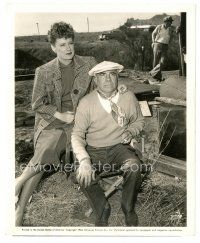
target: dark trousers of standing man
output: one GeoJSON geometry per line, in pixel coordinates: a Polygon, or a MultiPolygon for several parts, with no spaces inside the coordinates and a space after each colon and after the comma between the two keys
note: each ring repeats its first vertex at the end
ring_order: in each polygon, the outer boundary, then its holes
{"type": "Polygon", "coordinates": [[[153,68],[150,72],[150,73],[152,77],[161,81],[162,79],[162,73],[163,67],[165,63],[165,61],[167,54],[168,46],[167,44],[163,44],[161,43],[155,42],[153,48],[153,68]]]}
{"type": "MultiPolygon", "coordinates": [[[[125,220],[129,218],[133,215],[135,215],[134,209],[137,198],[138,191],[140,187],[141,183],[140,162],[138,158],[135,154],[133,149],[128,145],[118,144],[114,146],[98,148],[89,146],[85,147],[87,151],[90,156],[93,167],[96,171],[97,174],[101,172],[106,172],[119,170],[121,167],[124,171],[124,182],[123,184],[121,206],[123,211],[125,215],[125,220]]],[[[108,226],[108,219],[109,215],[103,215],[103,212],[108,204],[107,200],[102,189],[97,181],[93,181],[90,186],[86,188],[80,187],[87,198],[94,212],[96,217],[95,226],[108,226]]]]}

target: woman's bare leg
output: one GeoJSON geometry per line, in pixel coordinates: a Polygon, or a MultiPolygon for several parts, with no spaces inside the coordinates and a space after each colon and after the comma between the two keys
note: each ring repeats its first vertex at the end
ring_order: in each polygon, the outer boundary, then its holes
{"type": "Polygon", "coordinates": [[[21,226],[22,224],[23,217],[26,205],[27,205],[28,201],[34,190],[36,188],[40,181],[42,176],[45,173],[42,171],[36,174],[37,175],[32,175],[30,179],[26,180],[26,181],[23,186],[21,191],[19,200],[17,204],[15,219],[15,225],[17,226],[21,226]]]}
{"type": "Polygon", "coordinates": [[[24,170],[22,174],[17,178],[16,177],[15,184],[15,195],[17,198],[25,182],[29,179],[37,174],[42,171],[42,169],[41,165],[38,165],[34,166],[27,166],[24,170]]]}

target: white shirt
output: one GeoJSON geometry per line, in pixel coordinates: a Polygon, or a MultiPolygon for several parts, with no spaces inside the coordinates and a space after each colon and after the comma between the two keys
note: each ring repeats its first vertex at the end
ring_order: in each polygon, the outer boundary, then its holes
{"type": "MultiPolygon", "coordinates": [[[[111,108],[110,101],[101,97],[99,93],[98,92],[98,97],[100,102],[102,106],[106,112],[111,113],[111,108]]],[[[111,99],[113,103],[117,104],[116,103],[118,102],[119,96],[119,92],[117,92],[117,94],[111,99]]]]}
{"type": "Polygon", "coordinates": [[[165,44],[169,44],[170,39],[170,35],[171,31],[170,28],[172,27],[166,28],[163,26],[165,25],[161,25],[161,28],[159,25],[156,29],[155,32],[157,32],[157,34],[155,40],[157,42],[165,44]]]}

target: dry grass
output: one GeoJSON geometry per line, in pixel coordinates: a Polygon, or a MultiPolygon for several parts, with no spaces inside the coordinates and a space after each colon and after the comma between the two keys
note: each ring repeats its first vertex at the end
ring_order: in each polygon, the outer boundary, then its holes
{"type": "MultiPolygon", "coordinates": [[[[24,219],[24,226],[55,226],[59,227],[64,226],[83,226],[87,227],[94,226],[94,217],[92,214],[89,218],[85,216],[85,212],[89,209],[89,205],[84,195],[78,190],[78,186],[74,184],[69,180],[66,180],[65,174],[59,172],[44,179],[40,185],[37,192],[34,193],[31,203],[28,205],[24,219]]],[[[136,208],[139,218],[139,226],[186,226],[186,214],[185,210],[186,206],[186,200],[185,181],[180,181],[157,172],[153,172],[148,179],[138,196],[136,208]]],[[[110,226],[124,226],[124,217],[120,205],[120,200],[121,192],[119,191],[109,199],[112,208],[112,212],[109,220],[110,226]]]]}
{"type": "Polygon", "coordinates": [[[165,227],[169,226],[173,227],[177,226],[186,226],[186,182],[179,179],[172,177],[162,175],[157,172],[152,173],[142,191],[139,195],[138,199],[138,203],[140,203],[138,214],[144,218],[145,222],[145,226],[165,226],[165,227]]]}

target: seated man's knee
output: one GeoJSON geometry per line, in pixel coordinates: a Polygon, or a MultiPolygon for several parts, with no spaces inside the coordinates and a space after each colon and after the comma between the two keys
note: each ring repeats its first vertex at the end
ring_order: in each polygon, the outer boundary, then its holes
{"type": "Polygon", "coordinates": [[[127,160],[126,160],[121,168],[124,171],[129,171],[135,173],[140,173],[141,167],[141,163],[139,159],[137,158],[131,158],[127,160]]]}

